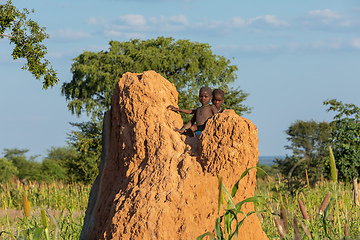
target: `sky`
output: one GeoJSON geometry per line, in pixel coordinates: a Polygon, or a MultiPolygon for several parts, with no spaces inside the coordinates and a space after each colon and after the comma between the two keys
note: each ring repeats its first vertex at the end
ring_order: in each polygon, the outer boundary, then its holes
{"type": "Polygon", "coordinates": [[[260,156],[283,156],[292,153],[284,148],[287,143],[285,130],[297,120],[331,121],[334,115],[323,105],[323,101],[334,98],[345,103],[352,103],[360,107],[359,91],[360,87],[360,4],[358,0],[307,0],[297,1],[279,0],[275,1],[261,0],[106,0],[99,1],[90,0],[13,0],[13,4],[19,9],[26,8],[36,10],[29,16],[47,29],[50,38],[45,41],[48,51],[47,58],[58,72],[60,83],[49,90],[42,90],[42,82],[32,77],[30,73],[20,68],[25,64],[23,60],[13,60],[11,56],[13,45],[9,45],[8,39],[0,39],[0,158],[5,148],[29,149],[28,156],[40,155],[37,159],[41,161],[51,147],[61,147],[67,145],[67,133],[75,129],[68,122],[79,122],[88,120],[86,116],[77,117],[68,110],[65,97],[61,95],[61,84],[71,81],[72,75],[70,69],[74,58],[85,51],[99,52],[108,50],[109,40],[124,41],[137,38],[145,40],[162,36],[209,44],[214,54],[227,57],[238,68],[237,79],[231,86],[240,88],[249,95],[244,104],[252,108],[252,113],[244,115],[258,127],[259,147],[260,156]]]}

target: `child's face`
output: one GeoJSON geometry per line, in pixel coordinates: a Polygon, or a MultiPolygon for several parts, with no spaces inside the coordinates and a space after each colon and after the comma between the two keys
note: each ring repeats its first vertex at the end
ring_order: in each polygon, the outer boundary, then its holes
{"type": "Polygon", "coordinates": [[[200,102],[203,106],[209,104],[211,99],[212,99],[212,94],[207,92],[208,91],[200,91],[199,96],[199,100],[200,102]]]}
{"type": "Polygon", "coordinates": [[[220,109],[221,105],[223,104],[224,100],[221,96],[217,95],[214,95],[212,101],[212,103],[217,107],[215,108],[220,109]]]}

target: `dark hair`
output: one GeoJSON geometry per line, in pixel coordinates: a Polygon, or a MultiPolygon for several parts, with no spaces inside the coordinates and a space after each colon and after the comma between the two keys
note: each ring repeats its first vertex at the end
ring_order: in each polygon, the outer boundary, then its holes
{"type": "Polygon", "coordinates": [[[199,92],[199,93],[202,92],[206,92],[210,94],[212,93],[212,89],[210,87],[206,86],[205,86],[201,88],[199,92]]]}
{"type": "Polygon", "coordinates": [[[213,96],[217,95],[223,98],[221,99],[224,99],[224,91],[220,89],[216,89],[214,90],[213,90],[212,94],[213,96]]]}

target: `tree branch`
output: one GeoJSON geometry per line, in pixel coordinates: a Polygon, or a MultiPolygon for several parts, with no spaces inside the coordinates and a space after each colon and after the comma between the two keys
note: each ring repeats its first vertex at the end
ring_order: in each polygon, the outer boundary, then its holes
{"type": "Polygon", "coordinates": [[[302,162],[308,159],[309,158],[305,157],[301,159],[295,164],[294,165],[290,170],[288,176],[289,181],[291,177],[293,172],[298,165],[302,162]]]}
{"type": "Polygon", "coordinates": [[[0,36],[2,36],[10,38],[14,38],[14,36],[4,34],[0,34],[0,36]]]}

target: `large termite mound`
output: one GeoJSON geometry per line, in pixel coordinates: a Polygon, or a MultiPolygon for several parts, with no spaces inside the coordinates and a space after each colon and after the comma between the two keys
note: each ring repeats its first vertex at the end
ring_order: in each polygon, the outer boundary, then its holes
{"type": "MultiPolygon", "coordinates": [[[[217,215],[218,199],[218,173],[222,176],[224,184],[229,189],[233,186],[247,168],[255,166],[258,158],[258,148],[257,127],[248,120],[237,115],[231,110],[227,110],[210,118],[203,133],[197,138],[190,138],[179,134],[174,128],[181,128],[183,123],[180,115],[165,108],[169,105],[177,105],[178,95],[174,85],[152,70],[141,74],[131,73],[124,74],[115,87],[110,111],[105,114],[103,134],[103,149],[99,175],[93,185],[80,239],[193,239],[208,231],[213,231],[217,215]]],[[[241,239],[267,239],[256,216],[252,214],[244,223],[240,229],[241,239]]],[[[256,183],[256,170],[252,169],[240,182],[238,193],[234,200],[238,202],[253,195],[256,183]]],[[[245,213],[254,210],[253,204],[248,203],[243,208],[245,213]]]]}

